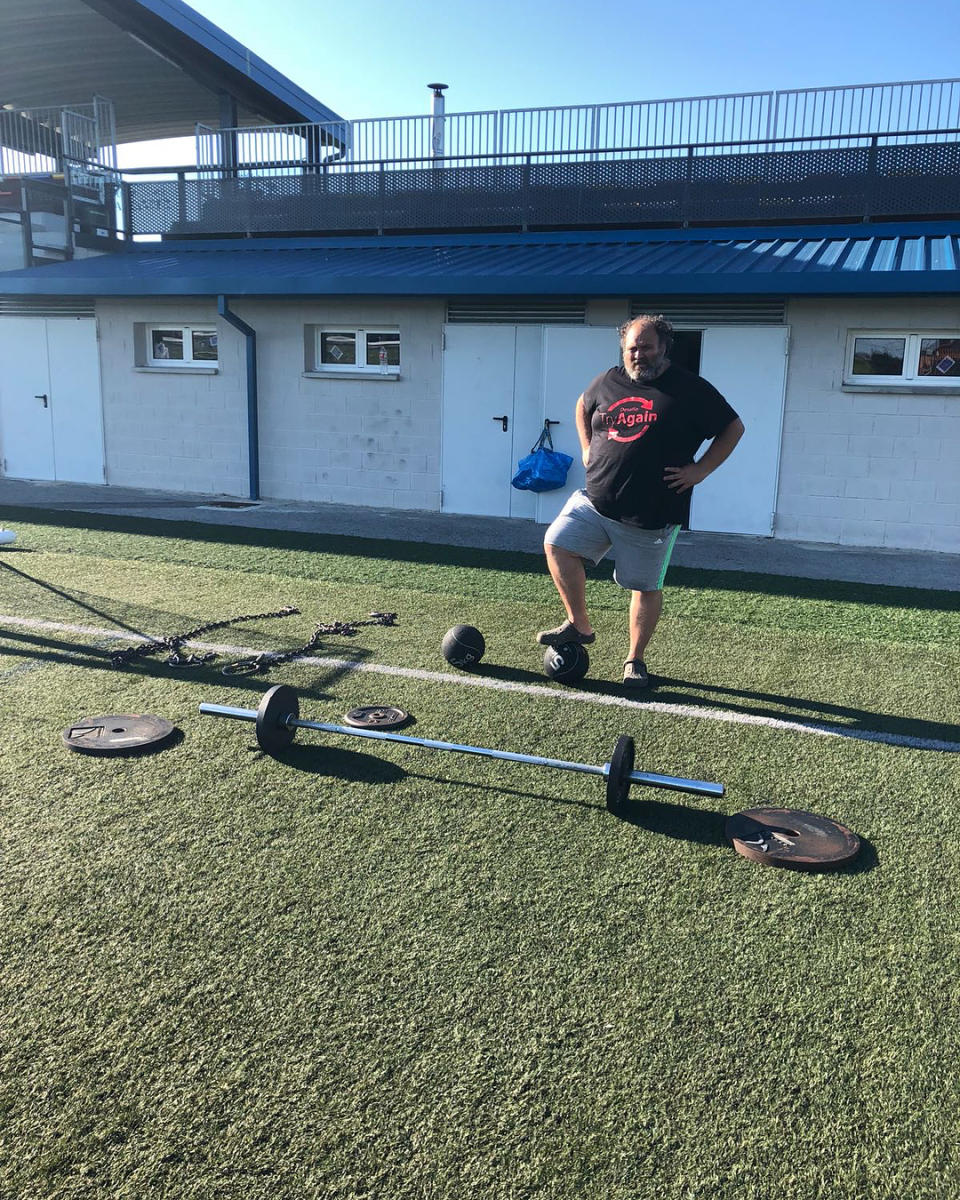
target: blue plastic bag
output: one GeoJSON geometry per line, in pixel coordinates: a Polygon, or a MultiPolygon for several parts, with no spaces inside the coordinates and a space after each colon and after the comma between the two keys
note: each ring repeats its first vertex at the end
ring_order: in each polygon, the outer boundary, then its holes
{"type": "Polygon", "coordinates": [[[557,489],[564,486],[569,468],[573,461],[571,456],[554,450],[548,423],[545,422],[543,430],[537,443],[531,449],[531,453],[519,460],[517,470],[511,481],[513,488],[540,492],[557,489]]]}

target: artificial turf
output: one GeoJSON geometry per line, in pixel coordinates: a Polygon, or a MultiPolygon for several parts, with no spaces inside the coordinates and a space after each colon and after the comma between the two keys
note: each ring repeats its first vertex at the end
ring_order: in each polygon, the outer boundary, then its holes
{"type": "Polygon", "coordinates": [[[551,585],[537,557],[244,529],[26,511],[4,515],[21,537],[0,559],[0,611],[25,623],[0,622],[0,845],[0,1196],[43,1197],[441,1198],[938,1197],[960,1193],[957,1157],[958,793],[960,754],[901,745],[905,737],[960,743],[958,594],[674,570],[649,667],[659,680],[650,701],[695,708],[697,715],[620,703],[624,599],[604,569],[588,585],[598,636],[583,700],[544,679],[531,634],[558,616],[551,585]],[[350,706],[385,702],[411,711],[414,735],[602,764],[622,731],[636,738],[639,768],[725,782],[728,795],[717,801],[635,787],[624,819],[609,815],[596,778],[411,747],[305,733],[275,760],[256,751],[252,726],[197,716],[200,700],[255,708],[263,689],[281,681],[297,688],[304,715],[336,723],[350,706]],[[297,647],[318,623],[395,609],[399,625],[324,640],[320,664],[288,663],[264,676],[223,677],[217,662],[180,672],[154,656],[114,669],[106,630],[159,636],[287,604],[302,614],[218,630],[210,639],[260,649],[297,647]],[[769,869],[740,859],[724,841],[725,816],[763,803],[802,808],[844,821],[864,837],[858,861],[821,876],[769,869]],[[155,711],[180,729],[171,745],[141,757],[93,758],[64,750],[59,733],[81,715],[155,711]],[[462,620],[484,630],[488,651],[476,678],[496,689],[388,671],[397,667],[454,674],[438,655],[443,631],[462,620]],[[788,720],[807,729],[732,723],[726,716],[788,720]],[[821,724],[884,740],[819,735],[821,724]]]}

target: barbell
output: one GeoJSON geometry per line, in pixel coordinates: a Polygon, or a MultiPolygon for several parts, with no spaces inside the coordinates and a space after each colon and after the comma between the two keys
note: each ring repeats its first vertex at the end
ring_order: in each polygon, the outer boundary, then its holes
{"type": "Polygon", "coordinates": [[[610,761],[598,766],[469,745],[420,738],[374,729],[351,727],[300,719],[298,698],[293,688],[278,684],[267,691],[256,710],[206,703],[199,704],[199,714],[255,722],[257,741],[264,753],[274,755],[291,744],[299,728],[322,732],[418,746],[441,751],[450,751],[600,776],[606,779],[606,800],[608,808],[617,811],[626,802],[632,783],[712,797],[722,797],[726,791],[723,784],[634,770],[635,746],[633,738],[627,735],[618,736],[610,761]]]}

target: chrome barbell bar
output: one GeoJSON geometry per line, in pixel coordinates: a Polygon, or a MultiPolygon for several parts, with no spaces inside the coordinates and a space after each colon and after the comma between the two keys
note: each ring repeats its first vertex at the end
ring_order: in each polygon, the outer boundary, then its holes
{"type": "Polygon", "coordinates": [[[285,685],[277,685],[266,692],[257,710],[206,703],[199,704],[199,714],[256,722],[258,744],[266,753],[273,754],[289,745],[293,740],[297,729],[309,729],[321,732],[417,746],[442,751],[450,751],[599,776],[607,780],[607,805],[614,809],[627,798],[632,783],[664,789],[720,798],[726,793],[723,784],[634,770],[634,740],[625,735],[619,737],[610,761],[601,766],[423,738],[389,732],[301,719],[296,691],[285,685]]]}

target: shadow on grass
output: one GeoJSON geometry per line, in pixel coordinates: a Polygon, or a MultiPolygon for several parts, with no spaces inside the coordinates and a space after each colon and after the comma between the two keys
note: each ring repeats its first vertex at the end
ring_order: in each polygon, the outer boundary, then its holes
{"type": "MultiPolygon", "coordinates": [[[[638,693],[629,691],[620,683],[587,678],[569,687],[574,690],[593,695],[630,699],[642,712],[645,701],[723,712],[738,713],[764,720],[787,721],[813,729],[828,729],[839,736],[897,744],[904,742],[938,742],[946,745],[915,747],[943,751],[960,750],[960,725],[900,716],[795,696],[760,692],[689,681],[650,674],[650,688],[638,693]]],[[[549,682],[542,673],[480,662],[468,674],[499,681],[547,686],[549,682]]],[[[557,694],[562,695],[565,689],[560,687],[557,694]]]]}
{"type": "Polygon", "coordinates": [[[279,763],[303,772],[330,777],[345,781],[378,784],[397,783],[409,774],[401,767],[375,755],[335,746],[302,744],[295,743],[270,755],[279,763]]]}
{"type": "MultiPolygon", "coordinates": [[[[696,808],[676,803],[656,800],[638,799],[634,797],[615,815],[621,821],[659,835],[700,845],[721,847],[735,853],[724,833],[729,814],[696,808]]],[[[837,867],[801,868],[787,860],[771,865],[797,873],[858,875],[874,869],[880,862],[875,848],[869,840],[861,836],[858,856],[849,863],[837,867]]]]}
{"type": "MultiPolygon", "coordinates": [[[[5,655],[38,664],[64,664],[102,670],[112,674],[117,672],[166,679],[202,680],[211,690],[228,688],[235,701],[237,691],[251,693],[251,707],[256,707],[263,693],[273,684],[282,681],[279,677],[286,665],[303,668],[296,658],[288,664],[279,664],[263,672],[224,676],[222,671],[230,656],[220,655],[211,662],[179,667],[167,664],[157,656],[144,656],[117,668],[110,659],[114,649],[95,646],[82,646],[49,636],[17,630],[3,629],[0,634],[4,642],[17,644],[0,645],[0,658],[5,655]]],[[[353,663],[358,664],[369,658],[372,652],[365,648],[350,645],[351,657],[349,662],[338,661],[325,670],[320,669],[309,685],[300,690],[321,701],[339,679],[354,669],[353,663]]],[[[311,657],[316,657],[329,647],[321,646],[310,651],[311,657]]],[[[339,660],[343,657],[341,648],[337,647],[339,660]]]]}
{"type": "Polygon", "coordinates": [[[672,802],[643,799],[632,796],[615,816],[621,821],[673,839],[683,840],[702,845],[727,846],[724,830],[728,814],[710,810],[699,809],[672,802]]]}
{"type": "Polygon", "coordinates": [[[72,594],[16,568],[6,562],[0,561],[0,567],[17,576],[23,580],[66,600],[81,609],[103,620],[109,621],[119,628],[140,636],[146,636],[143,631],[126,624],[117,617],[82,601],[76,594],[72,594]]]}
{"type": "MultiPolygon", "coordinates": [[[[547,574],[541,553],[480,549],[433,543],[361,538],[348,533],[332,534],[266,529],[237,525],[214,525],[193,521],[179,521],[50,508],[6,506],[3,519],[11,524],[18,521],[55,528],[95,530],[149,537],[187,540],[199,543],[327,553],[360,559],[475,568],[492,571],[547,574]]],[[[697,587],[808,599],[908,608],[927,611],[957,611],[958,594],[950,591],[872,584],[865,599],[864,584],[747,572],[671,567],[668,579],[669,586],[697,587]]],[[[588,572],[591,579],[612,580],[613,563],[603,562],[588,572]]]]}

